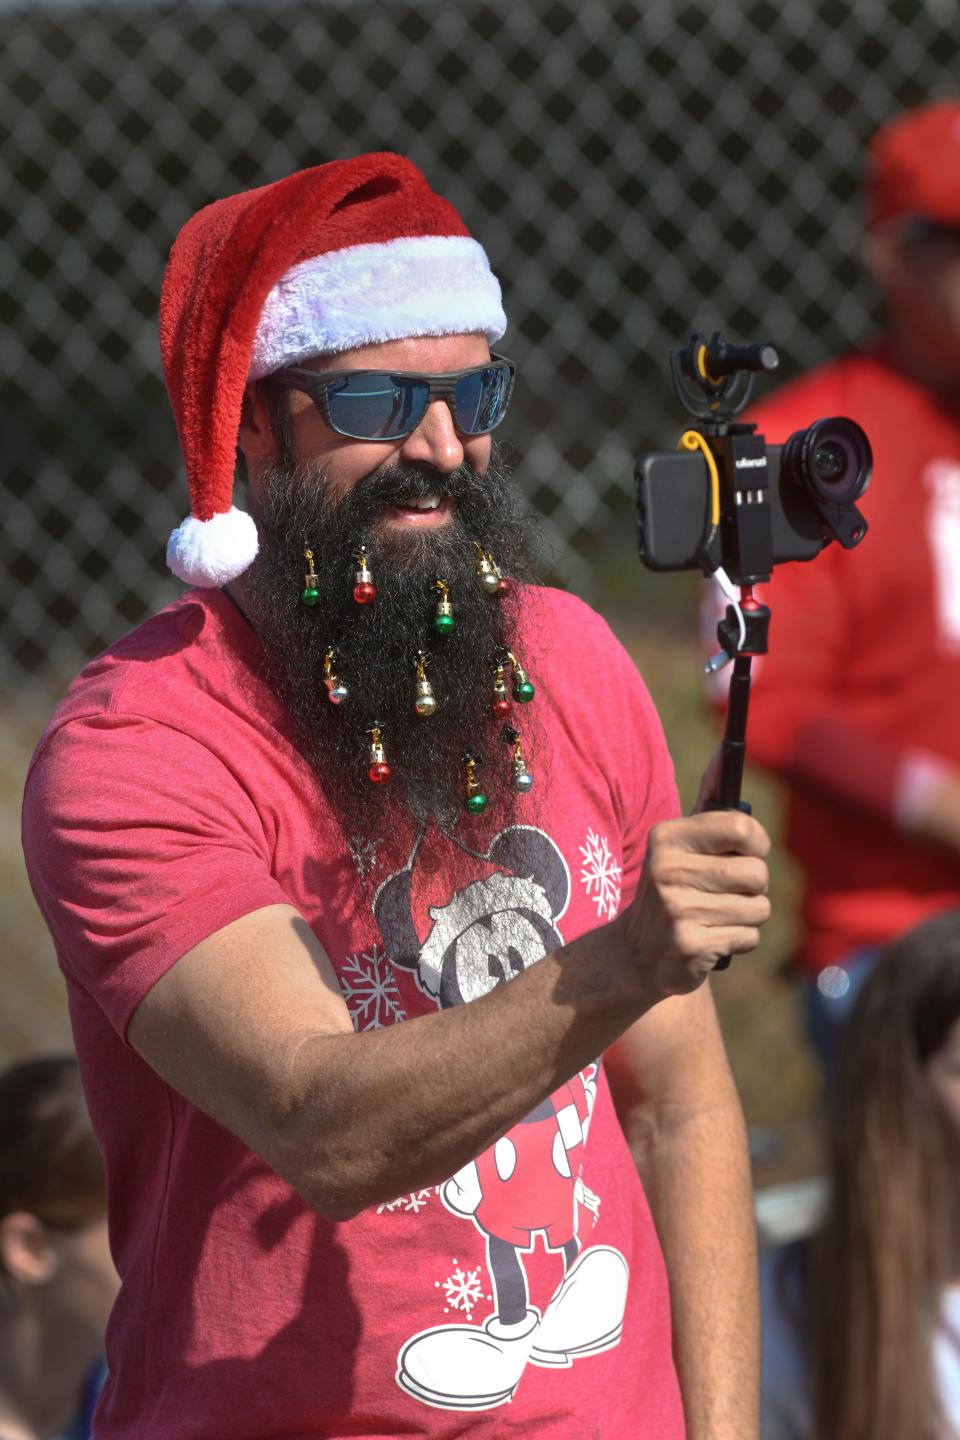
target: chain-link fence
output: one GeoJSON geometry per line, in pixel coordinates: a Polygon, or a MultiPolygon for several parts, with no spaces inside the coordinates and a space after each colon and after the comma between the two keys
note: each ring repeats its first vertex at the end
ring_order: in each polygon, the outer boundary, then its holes
{"type": "MultiPolygon", "coordinates": [[[[154,323],[162,264],[177,228],[208,200],[336,156],[385,147],[409,154],[462,212],[502,277],[511,325],[504,346],[521,372],[508,434],[519,456],[519,478],[553,538],[559,574],[587,594],[605,563],[629,543],[633,453],[671,442],[679,421],[664,373],[667,349],[696,328],[774,340],[791,371],[826,357],[870,325],[872,297],[860,267],[858,182],[865,140],[896,109],[956,90],[960,9],[954,0],[694,0],[597,0],[266,0],[250,3],[0,4],[0,143],[3,152],[2,429],[0,560],[0,651],[7,684],[53,690],[90,654],[175,591],[162,566],[163,542],[187,508],[175,435],[163,393],[154,323]]],[[[25,950],[34,969],[45,941],[25,950]]],[[[17,1049],[35,1036],[12,1027],[17,1049]]],[[[29,925],[14,900],[13,929],[29,925]]]]}
{"type": "Polygon", "coordinates": [[[666,350],[696,324],[773,338],[794,366],[817,360],[863,329],[871,300],[858,263],[857,177],[865,138],[894,109],[957,86],[958,6],[951,0],[826,0],[800,5],[761,0],[629,3],[343,0],[339,3],[43,5],[0,11],[0,132],[4,137],[3,472],[5,522],[0,533],[0,638],[21,672],[69,671],[171,589],[163,573],[162,541],[185,511],[176,440],[162,390],[155,333],[156,300],[164,257],[181,222],[210,199],[334,156],[387,147],[408,153],[465,214],[505,282],[512,349],[522,376],[509,432],[522,453],[521,478],[556,541],[561,572],[580,589],[590,584],[588,563],[623,529],[634,450],[672,434],[663,369],[666,350]]]}

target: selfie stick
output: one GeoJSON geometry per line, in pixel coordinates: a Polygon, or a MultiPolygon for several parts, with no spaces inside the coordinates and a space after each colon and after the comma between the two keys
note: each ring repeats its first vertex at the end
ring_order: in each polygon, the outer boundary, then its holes
{"type": "MultiPolygon", "coordinates": [[[[732,658],[734,665],[729,687],[725,728],[721,751],[721,770],[717,795],[704,806],[709,810],[738,810],[750,814],[751,806],[740,798],[746,753],[746,736],[753,656],[767,653],[771,612],[767,606],[755,599],[752,586],[743,586],[739,605],[740,617],[733,605],[727,607],[726,615],[718,626],[717,634],[722,648],[706,665],[707,673],[714,673],[732,658]]],[[[714,970],[727,969],[731,956],[724,956],[716,964],[714,970]]]]}
{"type": "Polygon", "coordinates": [[[750,814],[750,806],[740,798],[746,750],[746,735],[753,656],[767,654],[771,610],[755,598],[752,585],[741,589],[740,610],[744,624],[743,638],[735,608],[728,605],[725,617],[718,626],[717,633],[722,649],[706,664],[707,673],[714,673],[732,658],[734,667],[729,687],[720,779],[717,796],[709,805],[715,809],[739,809],[750,814]]]}

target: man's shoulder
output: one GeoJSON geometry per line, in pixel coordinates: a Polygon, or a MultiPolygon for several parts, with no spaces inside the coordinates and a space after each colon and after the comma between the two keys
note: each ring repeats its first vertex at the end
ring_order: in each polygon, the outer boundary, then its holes
{"type": "Polygon", "coordinates": [[[530,615],[524,643],[529,643],[530,663],[546,683],[552,704],[561,706],[568,715],[578,712],[581,724],[599,725],[603,711],[623,705],[625,714],[635,715],[639,709],[652,712],[652,703],[636,662],[604,617],[579,597],[544,586],[523,602],[530,615]],[[604,706],[596,705],[597,696],[603,696],[604,706]]]}
{"type": "Polygon", "coordinates": [[[237,633],[232,633],[229,602],[219,593],[190,590],[133,629],[86,665],[70,686],[51,718],[38,745],[38,754],[55,733],[73,721],[131,713],[173,724],[193,697],[205,692],[217,670],[241,655],[243,621],[237,616],[237,633]]]}
{"type": "Polygon", "coordinates": [[[609,626],[602,616],[586,602],[574,595],[551,586],[543,586],[524,593],[523,605],[530,608],[531,630],[538,646],[546,650],[564,650],[568,659],[572,657],[570,647],[584,644],[597,645],[613,650],[620,648],[609,626]]]}

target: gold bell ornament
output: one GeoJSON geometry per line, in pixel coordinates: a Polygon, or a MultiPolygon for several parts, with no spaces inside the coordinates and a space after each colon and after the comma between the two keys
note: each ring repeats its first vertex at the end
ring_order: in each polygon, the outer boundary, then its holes
{"type": "Polygon", "coordinates": [[[434,714],[437,708],[437,702],[429,680],[426,676],[426,668],[430,658],[426,652],[420,651],[415,658],[416,680],[414,707],[415,713],[419,716],[426,717],[434,714]]]}

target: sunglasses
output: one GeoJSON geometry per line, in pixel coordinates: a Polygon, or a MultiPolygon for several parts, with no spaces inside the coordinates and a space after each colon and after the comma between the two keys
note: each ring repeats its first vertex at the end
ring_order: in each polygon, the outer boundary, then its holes
{"type": "Polygon", "coordinates": [[[960,225],[940,221],[917,215],[912,215],[903,219],[900,228],[902,238],[907,242],[945,241],[955,246],[960,245],[960,225]]]}
{"type": "Polygon", "coordinates": [[[342,436],[359,440],[390,441],[409,436],[421,423],[430,403],[438,398],[448,403],[456,429],[465,436],[487,435],[504,419],[510,399],[516,368],[514,362],[500,355],[492,355],[490,362],[470,369],[440,374],[362,369],[319,373],[296,365],[275,373],[269,379],[289,389],[299,390],[310,396],[330,428],[342,436]]]}

